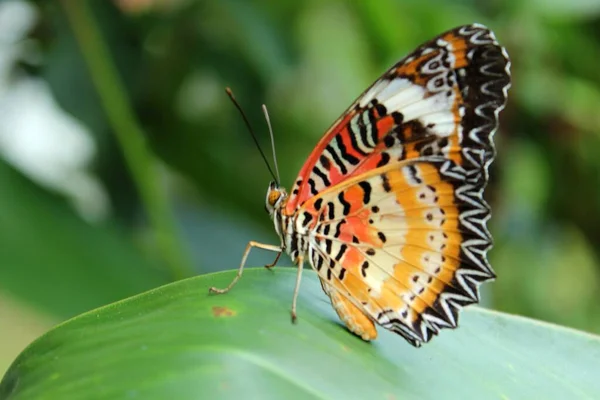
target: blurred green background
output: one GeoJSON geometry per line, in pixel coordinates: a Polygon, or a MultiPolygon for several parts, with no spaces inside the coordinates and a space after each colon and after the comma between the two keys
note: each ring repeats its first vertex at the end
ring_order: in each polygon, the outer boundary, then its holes
{"type": "MultiPolygon", "coordinates": [[[[260,105],[268,104],[274,128],[283,182],[289,186],[318,137],[379,74],[419,44],[454,26],[478,21],[491,27],[512,58],[513,84],[496,139],[498,151],[487,196],[493,208],[491,227],[496,243],[489,257],[500,278],[485,287],[483,305],[600,334],[600,0],[400,1],[156,0],[36,1],[0,0],[0,376],[25,345],[56,323],[80,313],[188,275],[236,268],[248,239],[278,243],[262,204],[270,177],[241,120],[222,89],[232,87],[268,150],[268,139],[260,105]],[[131,170],[122,147],[129,147],[147,169],[131,170]],[[142,135],[157,160],[144,159],[142,135]],[[173,215],[147,212],[146,204],[156,211],[167,206],[173,215]]],[[[250,257],[250,266],[272,261],[271,255],[257,252],[250,257]]]]}

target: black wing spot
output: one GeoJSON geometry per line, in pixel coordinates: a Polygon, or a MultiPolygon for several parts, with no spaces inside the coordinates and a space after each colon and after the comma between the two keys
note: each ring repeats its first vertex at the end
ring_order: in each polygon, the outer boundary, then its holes
{"type": "Polygon", "coordinates": [[[323,201],[321,197],[314,202],[314,207],[316,211],[319,211],[321,209],[323,201]]]}
{"type": "Polygon", "coordinates": [[[378,213],[379,211],[380,210],[378,206],[373,206],[371,209],[373,213],[378,213]]]}
{"type": "Polygon", "coordinates": [[[374,107],[375,109],[381,118],[387,114],[387,110],[385,106],[382,104],[377,102],[375,98],[374,101],[374,107]]]}
{"type": "MultiPolygon", "coordinates": [[[[298,248],[298,236],[296,231],[295,230],[292,234],[291,246],[290,251],[292,253],[296,252],[298,248]]],[[[292,257],[293,260],[296,257],[292,257]]]]}
{"type": "Polygon", "coordinates": [[[425,148],[424,149],[421,154],[424,156],[432,156],[434,153],[433,147],[429,146],[425,148]]]}
{"type": "Polygon", "coordinates": [[[380,240],[384,243],[388,240],[387,239],[383,232],[378,232],[378,236],[380,240]]]}
{"type": "Polygon", "coordinates": [[[328,217],[331,221],[332,220],[335,218],[335,213],[334,206],[333,202],[328,202],[327,206],[328,210],[328,217]]]}
{"type": "Polygon", "coordinates": [[[342,158],[352,165],[357,165],[360,161],[355,157],[347,152],[346,146],[343,142],[342,136],[339,134],[337,135],[336,136],[336,144],[337,144],[341,154],[342,158]]]}
{"type": "Polygon", "coordinates": [[[363,277],[365,277],[367,276],[366,271],[369,266],[369,263],[366,261],[365,260],[361,266],[361,273],[363,277]]]}
{"type": "Polygon", "coordinates": [[[371,142],[376,146],[379,141],[379,135],[380,133],[378,129],[376,124],[374,122],[374,116],[373,112],[368,112],[368,116],[371,121],[371,123],[368,128],[369,128],[371,138],[371,142]]]}
{"type": "Polygon", "coordinates": [[[394,112],[390,115],[392,115],[395,125],[400,125],[403,123],[404,117],[402,113],[398,112],[394,112]]]}
{"type": "MultiPolygon", "coordinates": [[[[366,147],[371,148],[373,147],[369,141],[368,136],[368,127],[364,124],[363,120],[360,115],[357,118],[359,130],[360,139],[361,141],[366,147]]],[[[356,136],[352,139],[353,146],[357,147],[356,149],[359,153],[360,154],[366,155],[369,153],[366,153],[356,146],[359,144],[354,142],[358,139],[356,136]]]]}
{"type": "Polygon", "coordinates": [[[346,216],[350,213],[350,209],[351,207],[350,203],[346,201],[344,196],[344,192],[340,192],[338,196],[338,199],[341,204],[342,204],[343,208],[343,215],[346,216]]]}
{"type": "Polygon", "coordinates": [[[370,256],[374,256],[375,254],[375,250],[372,248],[370,248],[366,250],[366,254],[370,256]]]}
{"type": "Polygon", "coordinates": [[[391,186],[387,174],[382,174],[381,176],[382,180],[382,184],[384,191],[389,193],[391,190],[391,186]]]}
{"type": "Polygon", "coordinates": [[[310,179],[309,177],[308,182],[310,188],[311,194],[316,195],[318,193],[316,189],[315,182],[311,177],[310,179]]]}
{"type": "Polygon", "coordinates": [[[354,151],[362,156],[368,155],[369,153],[362,150],[358,143],[359,135],[362,142],[364,142],[366,146],[367,144],[365,141],[367,127],[362,123],[362,119],[359,115],[358,120],[358,124],[359,130],[358,134],[352,130],[352,124],[350,127],[349,133],[350,135],[351,145],[354,151]]]}
{"type": "Polygon", "coordinates": [[[336,262],[337,261],[340,261],[346,251],[348,247],[346,244],[342,244],[338,253],[335,257],[336,262]]]}
{"type": "Polygon", "coordinates": [[[389,134],[385,136],[383,140],[384,144],[387,148],[390,148],[394,146],[395,142],[395,138],[390,134],[389,134]]]}
{"type": "Polygon", "coordinates": [[[363,182],[359,182],[359,186],[363,189],[363,204],[367,204],[370,202],[372,189],[370,184],[365,181],[361,181],[363,182]]]}
{"type": "Polygon", "coordinates": [[[325,245],[326,249],[325,249],[327,254],[331,254],[332,244],[333,243],[331,239],[326,239],[325,241],[325,245]]]}
{"type": "Polygon", "coordinates": [[[381,160],[377,163],[377,167],[380,167],[385,165],[389,163],[390,159],[390,157],[388,153],[383,152],[382,154],[381,152],[381,160]]]}
{"type": "Polygon", "coordinates": [[[331,166],[330,160],[324,155],[321,155],[319,159],[320,162],[324,169],[329,170],[331,166]]]}
{"type": "Polygon", "coordinates": [[[333,160],[338,167],[340,171],[345,176],[348,172],[345,165],[339,157],[331,145],[330,143],[325,149],[330,154],[333,159],[333,160]]]}
{"type": "Polygon", "coordinates": [[[317,256],[317,260],[316,267],[317,271],[320,271],[322,269],[323,263],[323,257],[319,256],[317,256]]]}
{"type": "Polygon", "coordinates": [[[410,165],[408,166],[407,166],[409,174],[411,175],[412,180],[414,180],[417,184],[421,184],[422,183],[422,179],[418,176],[417,177],[418,171],[415,165],[410,165]]]}
{"type": "Polygon", "coordinates": [[[316,175],[320,177],[323,182],[323,183],[325,186],[329,186],[332,184],[331,183],[327,175],[328,174],[323,173],[321,170],[318,166],[314,166],[312,172],[316,175]]]}
{"type": "Polygon", "coordinates": [[[310,223],[313,217],[311,216],[313,215],[306,211],[304,212],[303,213],[303,218],[304,218],[302,222],[302,226],[305,227],[310,223]]]}
{"type": "Polygon", "coordinates": [[[341,228],[346,222],[346,220],[342,219],[336,226],[336,230],[334,236],[337,238],[339,238],[341,234],[341,228]]]}

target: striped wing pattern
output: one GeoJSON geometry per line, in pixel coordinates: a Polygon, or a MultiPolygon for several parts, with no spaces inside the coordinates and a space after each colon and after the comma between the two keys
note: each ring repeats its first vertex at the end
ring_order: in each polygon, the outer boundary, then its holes
{"type": "Polygon", "coordinates": [[[495,40],[493,33],[482,25],[468,25],[451,30],[426,43],[395,65],[362,94],[322,138],[300,172],[283,213],[297,221],[295,234],[303,237],[310,262],[319,275],[323,286],[339,316],[349,329],[367,341],[376,337],[375,323],[399,334],[415,346],[428,341],[443,328],[457,327],[459,308],[479,301],[478,286],[495,276],[485,256],[492,242],[486,223],[491,213],[482,195],[488,179],[488,168],[495,155],[492,137],[498,125],[498,114],[504,107],[510,82],[508,54],[495,40]]]}

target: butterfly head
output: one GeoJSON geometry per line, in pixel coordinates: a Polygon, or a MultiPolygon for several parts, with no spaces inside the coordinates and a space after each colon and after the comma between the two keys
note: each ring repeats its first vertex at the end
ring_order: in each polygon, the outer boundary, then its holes
{"type": "Polygon", "coordinates": [[[269,185],[266,196],[266,209],[271,216],[277,211],[281,210],[287,200],[288,195],[285,189],[281,187],[273,180],[269,185]]]}

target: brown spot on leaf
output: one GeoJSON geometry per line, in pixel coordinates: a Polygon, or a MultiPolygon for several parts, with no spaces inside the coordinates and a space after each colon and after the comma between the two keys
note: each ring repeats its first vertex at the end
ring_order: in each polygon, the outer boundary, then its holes
{"type": "Polygon", "coordinates": [[[212,307],[212,312],[215,317],[231,317],[236,315],[236,312],[227,307],[215,306],[212,307]]]}

